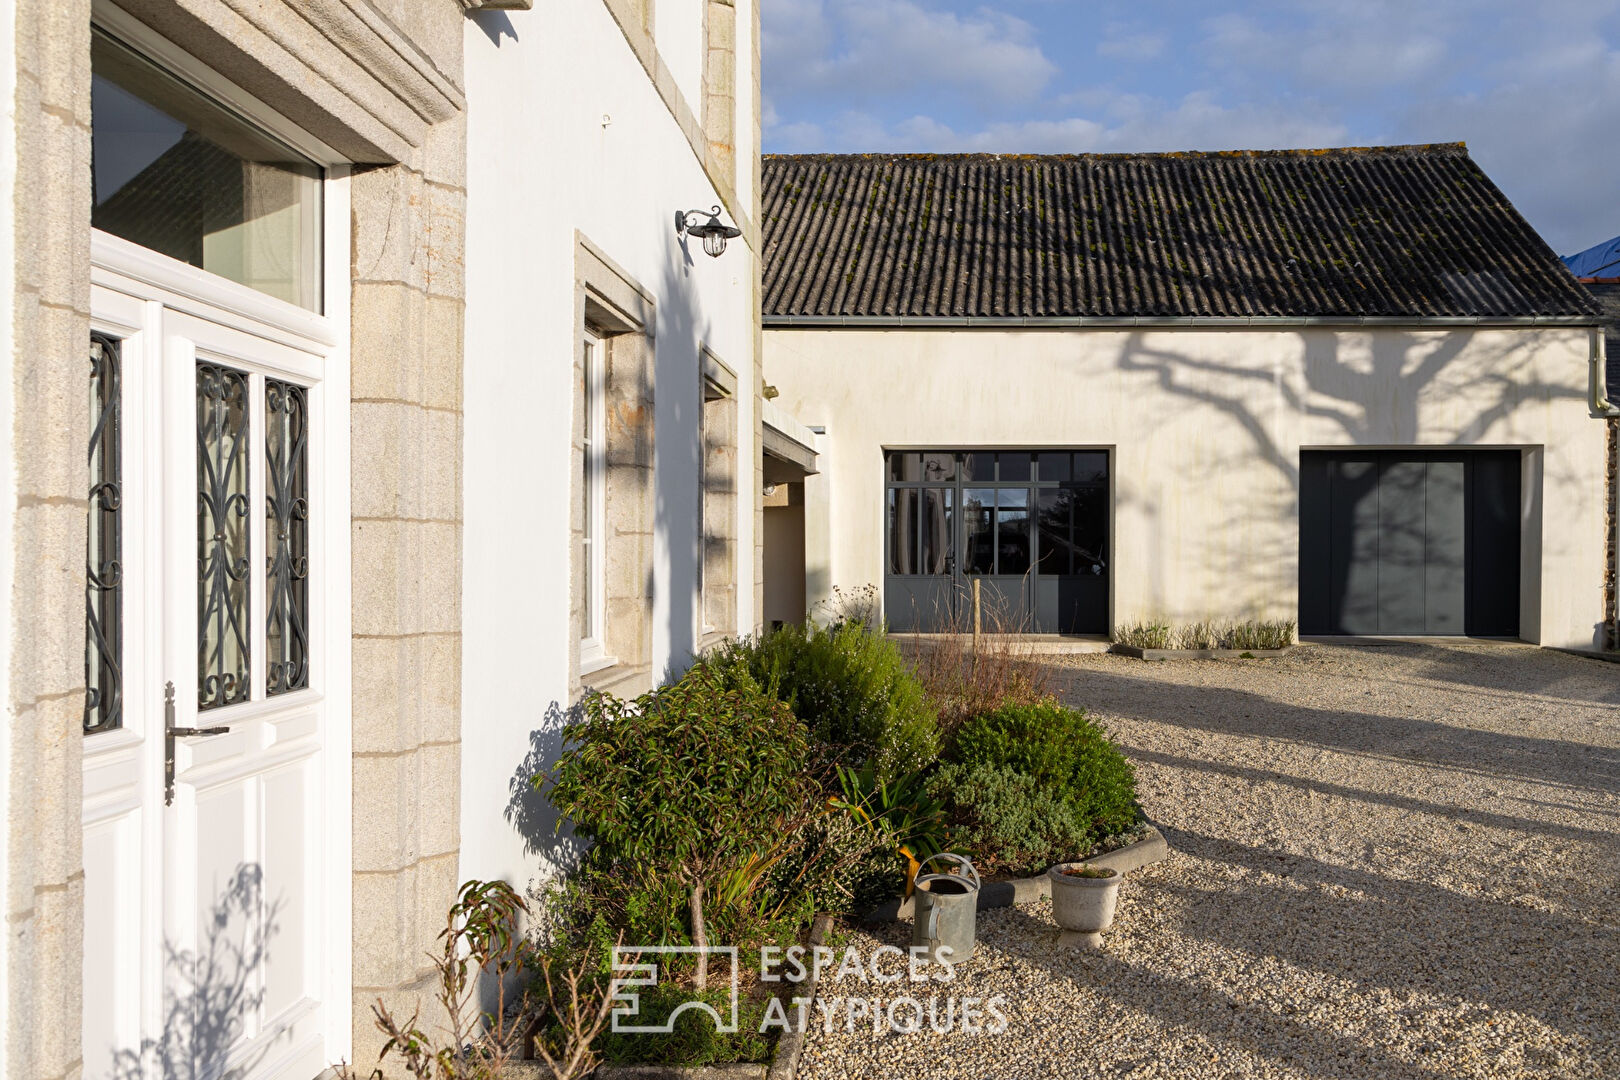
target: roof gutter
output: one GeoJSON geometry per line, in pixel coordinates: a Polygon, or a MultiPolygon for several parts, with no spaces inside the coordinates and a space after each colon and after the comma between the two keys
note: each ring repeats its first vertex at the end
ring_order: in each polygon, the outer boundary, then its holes
{"type": "Polygon", "coordinates": [[[1175,329],[1270,329],[1308,327],[1364,328],[1400,327],[1421,329],[1464,328],[1599,327],[1598,317],[1585,315],[1491,316],[1249,316],[1227,317],[1201,316],[1073,316],[1039,317],[921,316],[900,315],[863,316],[765,315],[762,320],[765,329],[874,329],[897,328],[926,329],[1128,329],[1132,328],[1175,329]]]}

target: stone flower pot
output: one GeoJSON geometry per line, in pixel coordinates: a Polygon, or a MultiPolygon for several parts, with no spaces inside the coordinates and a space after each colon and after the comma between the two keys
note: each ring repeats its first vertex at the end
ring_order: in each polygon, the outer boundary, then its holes
{"type": "Polygon", "coordinates": [[[1112,869],[1090,866],[1084,863],[1063,863],[1052,866],[1048,871],[1054,919],[1064,931],[1058,944],[1097,948],[1101,947],[1101,932],[1109,928],[1113,921],[1119,887],[1124,876],[1112,869]]]}

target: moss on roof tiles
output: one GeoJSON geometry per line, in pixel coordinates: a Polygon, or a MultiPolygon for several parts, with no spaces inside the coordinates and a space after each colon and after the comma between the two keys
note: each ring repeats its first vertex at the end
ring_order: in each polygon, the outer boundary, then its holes
{"type": "Polygon", "coordinates": [[[1427,315],[1590,315],[1593,303],[1458,143],[1415,146],[1163,154],[1019,155],[969,154],[766,155],[764,168],[766,315],[1427,315]],[[1460,273],[1472,275],[1465,291],[1448,280],[1460,273]],[[1212,292],[1182,287],[1189,280],[1210,282],[1212,292]],[[815,254],[827,242],[837,248],[824,260],[815,254]],[[806,190],[816,194],[809,207],[798,198],[806,190]]]}

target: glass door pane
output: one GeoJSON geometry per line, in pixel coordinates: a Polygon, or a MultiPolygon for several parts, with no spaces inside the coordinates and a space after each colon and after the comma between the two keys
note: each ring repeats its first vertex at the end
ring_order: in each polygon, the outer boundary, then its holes
{"type": "Polygon", "coordinates": [[[951,548],[953,499],[954,492],[947,488],[926,488],[921,490],[920,528],[921,532],[921,563],[919,569],[921,573],[935,575],[950,573],[952,563],[951,548]]]}
{"type": "Polygon", "coordinates": [[[888,570],[890,574],[904,575],[916,573],[918,491],[914,489],[891,489],[889,493],[889,549],[888,570]]]}
{"type": "Polygon", "coordinates": [[[1062,575],[1070,572],[1073,544],[1071,532],[1072,491],[1060,489],[1043,489],[1038,492],[1038,572],[1044,575],[1062,575]]]}
{"type": "Polygon", "coordinates": [[[1032,547],[1029,488],[1000,488],[997,493],[997,573],[1003,575],[1022,575],[1030,569],[1032,547]]]}
{"type": "Polygon", "coordinates": [[[995,536],[996,490],[988,488],[968,488],[963,490],[962,525],[962,555],[965,573],[982,575],[995,573],[995,536]]]}
{"type": "Polygon", "coordinates": [[[309,686],[308,594],[309,562],[309,513],[307,415],[307,392],[303,386],[266,378],[265,385],[267,491],[265,533],[267,559],[267,695],[273,695],[309,686]]]}
{"type": "Polygon", "coordinates": [[[248,377],[244,372],[208,362],[198,362],[196,371],[198,580],[198,704],[204,710],[249,700],[250,690],[250,535],[248,377]]]}
{"type": "Polygon", "coordinates": [[[122,613],[123,561],[121,529],[122,503],[121,342],[111,336],[92,332],[90,344],[90,408],[89,471],[90,479],[87,559],[86,648],[86,697],[83,727],[86,734],[122,727],[122,668],[123,636],[122,613]]]}

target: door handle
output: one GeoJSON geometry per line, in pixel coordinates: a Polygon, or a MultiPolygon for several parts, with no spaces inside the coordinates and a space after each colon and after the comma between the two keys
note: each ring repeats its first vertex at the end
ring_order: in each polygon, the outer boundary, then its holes
{"type": "Polygon", "coordinates": [[[229,733],[231,729],[228,725],[196,728],[175,726],[175,687],[171,680],[165,687],[165,805],[171,805],[174,796],[176,739],[182,737],[216,736],[229,733]]]}

